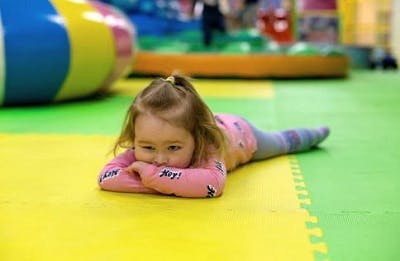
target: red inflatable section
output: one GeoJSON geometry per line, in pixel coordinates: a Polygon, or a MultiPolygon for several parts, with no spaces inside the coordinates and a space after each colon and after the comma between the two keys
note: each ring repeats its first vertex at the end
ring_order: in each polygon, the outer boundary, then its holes
{"type": "Polygon", "coordinates": [[[260,32],[265,35],[278,42],[283,43],[288,43],[294,41],[293,34],[293,28],[292,19],[289,11],[282,8],[274,9],[263,10],[259,12],[258,17],[257,26],[260,32]]]}

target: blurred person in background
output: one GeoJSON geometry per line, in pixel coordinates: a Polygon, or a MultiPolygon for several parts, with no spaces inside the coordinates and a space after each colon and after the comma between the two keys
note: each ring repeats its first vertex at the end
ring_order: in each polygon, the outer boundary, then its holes
{"type": "Polygon", "coordinates": [[[203,37],[203,44],[207,47],[211,46],[214,31],[218,31],[221,33],[226,33],[225,14],[229,13],[229,8],[230,10],[229,4],[227,0],[193,0],[192,7],[192,13],[194,16],[196,7],[198,3],[202,4],[201,19],[202,19],[201,26],[203,37]]]}

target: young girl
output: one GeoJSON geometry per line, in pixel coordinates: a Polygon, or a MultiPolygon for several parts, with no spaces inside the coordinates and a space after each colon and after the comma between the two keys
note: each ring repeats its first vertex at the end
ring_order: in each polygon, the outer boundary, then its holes
{"type": "Polygon", "coordinates": [[[326,126],[314,129],[296,129],[277,132],[265,132],[258,129],[241,117],[225,114],[213,114],[187,79],[177,74],[164,79],[157,79],[152,82],[136,96],[127,113],[122,131],[114,147],[114,155],[119,148],[125,148],[125,151],[114,158],[101,170],[98,180],[99,187],[105,190],[124,192],[157,193],[187,197],[214,197],[222,194],[227,172],[240,165],[251,161],[265,159],[279,155],[307,150],[323,141],[329,135],[329,130],[326,126]]]}

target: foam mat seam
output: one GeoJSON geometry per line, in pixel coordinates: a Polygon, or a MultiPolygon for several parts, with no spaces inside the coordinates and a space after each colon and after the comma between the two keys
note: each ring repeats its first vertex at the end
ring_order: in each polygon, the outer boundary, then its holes
{"type": "Polygon", "coordinates": [[[312,203],[303,175],[296,155],[289,155],[289,161],[292,172],[293,180],[295,184],[296,191],[298,200],[299,200],[301,208],[307,212],[308,216],[306,223],[307,230],[309,235],[309,238],[313,248],[315,260],[319,260],[330,261],[330,258],[328,256],[328,248],[326,244],[323,239],[323,232],[318,223],[318,218],[310,214],[309,208],[312,203]]]}

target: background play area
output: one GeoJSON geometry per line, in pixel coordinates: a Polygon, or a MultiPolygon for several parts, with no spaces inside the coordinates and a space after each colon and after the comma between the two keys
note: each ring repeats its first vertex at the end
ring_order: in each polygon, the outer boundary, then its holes
{"type": "Polygon", "coordinates": [[[0,260],[299,260],[398,260],[400,256],[400,162],[400,120],[400,74],[396,66],[400,53],[400,1],[347,0],[327,1],[259,1],[252,26],[243,25],[240,14],[244,10],[240,0],[230,1],[230,12],[225,14],[227,34],[215,33],[210,47],[202,43],[201,18],[201,2],[193,14],[189,1],[110,0],[106,1],[59,0],[0,1],[0,216],[0,260]],[[110,150],[120,130],[124,114],[135,95],[155,77],[165,77],[174,70],[192,76],[194,85],[213,111],[240,114],[264,129],[278,130],[295,127],[329,125],[332,133],[319,148],[311,151],[248,164],[229,173],[223,196],[211,199],[191,199],[166,196],[101,191],[97,184],[98,172],[112,156],[110,150]]]}

